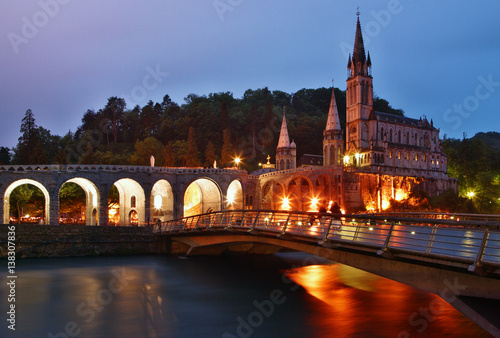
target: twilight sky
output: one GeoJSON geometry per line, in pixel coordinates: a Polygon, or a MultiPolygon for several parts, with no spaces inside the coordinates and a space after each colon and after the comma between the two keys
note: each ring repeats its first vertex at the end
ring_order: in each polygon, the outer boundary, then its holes
{"type": "Polygon", "coordinates": [[[38,124],[58,135],[76,130],[86,109],[102,109],[110,96],[125,97],[128,107],[146,104],[149,99],[159,103],[167,93],[180,105],[190,92],[200,95],[229,91],[240,98],[246,89],[267,88],[291,93],[303,88],[329,87],[334,77],[336,87],[345,90],[347,56],[353,47],[356,18],[356,6],[360,6],[360,17],[366,50],[371,52],[374,93],[388,100],[394,108],[402,108],[408,117],[418,118],[425,115],[441,130],[441,136],[461,138],[464,131],[469,138],[479,131],[500,131],[500,1],[432,0],[347,1],[333,0],[133,0],[2,0],[0,4],[0,146],[16,146],[19,135],[20,122],[27,109],[32,109],[38,124]]]}

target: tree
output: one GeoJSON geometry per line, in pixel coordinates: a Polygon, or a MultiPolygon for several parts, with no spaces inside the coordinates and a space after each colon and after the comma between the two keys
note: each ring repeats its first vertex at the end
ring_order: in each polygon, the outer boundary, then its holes
{"type": "Polygon", "coordinates": [[[44,210],[44,204],[45,200],[44,196],[40,190],[36,187],[30,184],[24,184],[15,188],[12,192],[10,196],[10,205],[16,207],[12,211],[17,218],[19,224],[21,221],[21,217],[26,215],[35,216],[43,216],[44,210]]]}
{"type": "Polygon", "coordinates": [[[231,134],[229,129],[224,129],[223,132],[223,143],[221,155],[221,165],[228,165],[233,159],[235,154],[234,147],[231,140],[231,134]]]}
{"type": "Polygon", "coordinates": [[[135,165],[150,166],[150,157],[154,155],[156,166],[164,166],[164,147],[162,143],[154,137],[150,136],[142,141],[137,140],[135,144],[135,151],[131,157],[131,163],[135,165]]]}
{"type": "Polygon", "coordinates": [[[5,165],[7,165],[11,163],[11,156],[10,149],[2,146],[1,148],[0,146],[0,164],[5,165]]]}
{"type": "Polygon", "coordinates": [[[188,146],[185,163],[187,167],[199,167],[200,165],[197,146],[196,144],[194,128],[190,126],[189,130],[188,139],[188,146]]]}
{"type": "Polygon", "coordinates": [[[84,190],[76,183],[69,182],[64,184],[61,188],[59,193],[60,207],[60,213],[67,213],[70,217],[75,218],[78,216],[80,216],[86,205],[86,195],[84,190]]]}
{"type": "Polygon", "coordinates": [[[212,167],[217,158],[215,151],[215,147],[211,140],[209,141],[206,148],[205,153],[205,165],[208,167],[212,167]]]}
{"type": "Polygon", "coordinates": [[[110,97],[107,103],[102,112],[107,119],[111,121],[111,126],[113,134],[114,142],[117,143],[118,141],[119,131],[121,127],[123,121],[123,117],[126,106],[125,100],[121,98],[115,97],[110,97]]]}
{"type": "Polygon", "coordinates": [[[17,164],[41,164],[45,162],[45,155],[44,150],[40,136],[38,127],[31,109],[28,109],[21,123],[20,131],[22,135],[18,138],[18,144],[15,150],[14,161],[17,164]]]}

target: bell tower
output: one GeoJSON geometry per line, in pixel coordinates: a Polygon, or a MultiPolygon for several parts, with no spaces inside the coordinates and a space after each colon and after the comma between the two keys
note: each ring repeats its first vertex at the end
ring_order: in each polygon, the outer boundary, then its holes
{"type": "Polygon", "coordinates": [[[366,57],[361,28],[358,10],[357,15],[357,22],[353,53],[349,57],[347,67],[346,108],[346,153],[350,155],[360,152],[365,148],[369,146],[369,132],[368,121],[373,109],[373,89],[371,71],[371,65],[370,53],[366,57]]]}
{"type": "Polygon", "coordinates": [[[290,142],[285,114],[285,109],[283,109],[283,117],[278,144],[276,151],[276,169],[279,170],[296,169],[296,145],[294,141],[290,142]]]}
{"type": "Polygon", "coordinates": [[[323,148],[323,166],[342,166],[344,150],[344,143],[343,132],[340,126],[338,111],[334,91],[333,80],[332,83],[332,95],[329,110],[326,127],[324,131],[323,148]]]}

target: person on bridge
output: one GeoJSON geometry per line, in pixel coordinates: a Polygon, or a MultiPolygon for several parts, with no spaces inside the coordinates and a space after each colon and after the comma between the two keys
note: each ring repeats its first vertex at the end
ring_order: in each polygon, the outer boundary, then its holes
{"type": "Polygon", "coordinates": [[[334,217],[334,219],[340,219],[341,211],[340,205],[339,205],[337,201],[334,201],[330,208],[330,211],[334,217]]]}

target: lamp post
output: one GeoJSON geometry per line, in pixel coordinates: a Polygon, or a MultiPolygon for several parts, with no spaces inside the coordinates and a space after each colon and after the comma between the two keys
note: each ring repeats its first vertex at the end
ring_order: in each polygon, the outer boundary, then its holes
{"type": "Polygon", "coordinates": [[[241,161],[242,160],[238,157],[234,159],[234,161],[236,165],[237,169],[239,169],[239,164],[241,161]]]}

